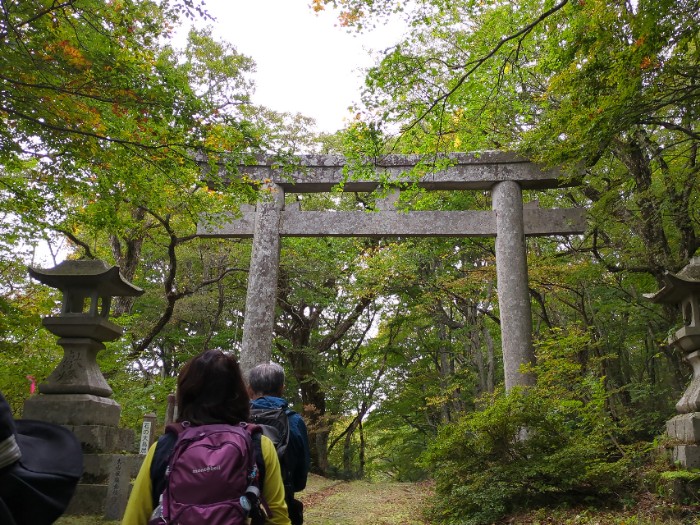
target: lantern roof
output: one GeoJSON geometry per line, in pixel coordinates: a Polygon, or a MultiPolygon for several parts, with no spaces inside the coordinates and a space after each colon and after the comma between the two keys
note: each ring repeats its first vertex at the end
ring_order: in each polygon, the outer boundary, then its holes
{"type": "Polygon", "coordinates": [[[663,277],[666,285],[657,292],[643,295],[654,303],[678,304],[694,293],[700,292],[700,257],[692,257],[687,265],[676,274],[666,272],[663,277]]]}
{"type": "Polygon", "coordinates": [[[140,296],[145,291],[127,281],[122,275],[118,266],[109,266],[102,260],[67,260],[50,269],[45,269],[28,267],[29,275],[42,283],[62,291],[75,289],[86,290],[96,290],[99,296],[140,296]]]}

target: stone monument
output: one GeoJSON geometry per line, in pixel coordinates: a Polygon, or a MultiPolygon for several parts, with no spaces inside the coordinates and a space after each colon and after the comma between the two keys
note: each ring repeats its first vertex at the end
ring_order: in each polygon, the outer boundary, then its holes
{"type": "Polygon", "coordinates": [[[686,468],[700,468],[700,257],[693,257],[687,266],[676,274],[667,272],[664,276],[665,284],[663,288],[654,294],[644,294],[647,298],[656,303],[667,304],[676,304],[680,306],[684,325],[668,338],[668,343],[675,346],[683,352],[685,359],[692,367],[693,376],[690,384],[676,406],[678,414],[666,423],[667,435],[676,441],[673,451],[673,459],[686,468]]]}
{"type": "Polygon", "coordinates": [[[115,296],[138,296],[144,292],[125,280],[116,266],[110,267],[100,260],[70,260],[50,269],[28,268],[30,276],[42,283],[60,290],[63,295],[60,315],[46,317],[41,321],[44,327],[59,337],[58,343],[64,350],[63,359],[46,380],[38,385],[39,394],[28,398],[24,405],[23,417],[62,425],[73,431],[80,441],[84,452],[85,471],[67,514],[100,514],[121,504],[109,501],[109,495],[122,499],[121,491],[107,485],[108,478],[128,492],[129,473],[133,463],[138,467],[138,455],[134,461],[123,453],[132,451],[136,444],[133,430],[118,427],[121,409],[117,402],[111,399],[112,391],[101,372],[96,361],[97,353],[105,348],[104,342],[118,339],[123,333],[122,328],[108,320],[111,298],[115,296]]]}

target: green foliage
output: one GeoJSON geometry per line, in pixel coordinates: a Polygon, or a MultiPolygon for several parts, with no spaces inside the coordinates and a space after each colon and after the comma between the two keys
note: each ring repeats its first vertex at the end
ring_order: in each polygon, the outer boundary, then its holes
{"type": "Polygon", "coordinates": [[[700,470],[696,469],[691,469],[687,470],[683,469],[683,470],[666,471],[661,474],[661,479],[666,480],[681,480],[691,482],[695,482],[700,481],[700,470]]]}
{"type": "MultiPolygon", "coordinates": [[[[570,168],[584,183],[579,187],[524,194],[544,207],[587,206],[590,228],[585,236],[527,239],[539,384],[526,392],[488,395],[501,376],[493,240],[284,239],[274,354],[289,368],[289,397],[305,410],[318,443],[330,450],[331,469],[348,474],[413,481],[429,473],[437,480],[436,518],[451,523],[487,523],[511,511],[544,503],[593,501],[626,491],[649,444],[671,414],[688,376],[679,354],[664,342],[679,320],[678,311],[653,306],[642,296],[659,288],[664,270],[678,270],[698,247],[697,107],[699,70],[697,4],[689,1],[569,2],[434,0],[407,5],[412,32],[368,73],[365,111],[343,134],[327,139],[324,147],[349,159],[348,177],[375,175],[371,160],[390,151],[414,153],[514,148],[541,162],[570,168]],[[432,443],[422,463],[416,459],[432,443]]],[[[296,151],[308,143],[305,119],[292,119],[249,105],[251,61],[204,30],[191,33],[186,49],[179,51],[166,44],[177,15],[203,13],[197,2],[107,2],[88,0],[59,8],[46,2],[9,2],[0,29],[4,38],[0,148],[0,274],[4,281],[0,303],[0,385],[18,414],[28,393],[27,374],[44,380],[62,357],[53,337],[40,327],[40,317],[55,309],[55,293],[28,285],[24,265],[37,241],[59,231],[84,253],[118,263],[146,293],[133,302],[121,304],[117,319],[128,334],[98,355],[100,365],[122,408],[122,423],[138,431],[144,413],[155,411],[162,422],[166,398],[183,361],[206,348],[239,349],[250,242],[194,240],[199,213],[232,210],[256,197],[252,188],[242,185],[205,187],[191,151],[205,151],[211,161],[229,159],[231,167],[258,150],[296,151]]],[[[489,192],[421,192],[407,184],[399,204],[402,209],[489,210],[489,192]]],[[[343,6],[345,25],[367,25],[366,15],[393,13],[400,5],[382,0],[319,1],[343,6]]],[[[373,210],[373,194],[300,197],[304,209],[373,210]]]]}
{"type": "Polygon", "coordinates": [[[588,406],[573,400],[556,400],[532,391],[527,393],[514,393],[499,398],[485,411],[466,416],[458,424],[443,428],[426,457],[426,463],[437,482],[438,502],[435,507],[435,516],[447,523],[486,524],[512,511],[539,505],[608,496],[624,488],[630,481],[627,460],[613,457],[619,453],[613,449],[607,435],[599,430],[597,422],[587,421],[583,410],[588,406]]]}
{"type": "Polygon", "coordinates": [[[579,336],[564,336],[539,353],[540,364],[535,370],[540,373],[537,385],[527,390],[515,390],[506,395],[501,392],[480,401],[488,406],[481,410],[465,415],[457,423],[442,427],[424,457],[424,464],[436,481],[437,501],[433,509],[434,517],[441,522],[456,524],[487,524],[513,511],[574,501],[604,499],[632,488],[635,481],[632,468],[634,456],[618,444],[620,429],[606,409],[608,395],[601,380],[589,374],[580,375],[580,365],[573,359],[583,339],[579,336]]]}
{"type": "Polygon", "coordinates": [[[410,425],[397,423],[396,426],[387,427],[388,420],[376,418],[373,423],[365,426],[368,437],[368,454],[365,475],[372,480],[385,480],[389,479],[401,482],[413,482],[424,480],[428,477],[428,471],[418,460],[421,451],[427,447],[429,436],[410,425]]]}
{"type": "Polygon", "coordinates": [[[39,285],[20,285],[27,278],[19,274],[13,284],[14,290],[4,297],[0,297],[0,369],[0,390],[8,401],[16,417],[21,417],[24,400],[30,396],[31,377],[37,385],[47,378],[60,361],[63,354],[62,350],[56,343],[56,338],[42,327],[40,316],[54,309],[58,296],[54,291],[39,285]]]}
{"type": "MultiPolygon", "coordinates": [[[[3,220],[0,229],[0,261],[17,259],[14,264],[21,267],[41,240],[54,241],[57,233],[71,244],[60,253],[101,259],[118,264],[126,278],[147,291],[142,305],[123,320],[134,347],[119,347],[122,366],[142,352],[139,342],[147,346],[167,323],[177,300],[205,287],[203,280],[212,287],[228,273],[215,252],[199,253],[182,245],[193,238],[199,213],[230,209],[253,194],[249,185],[232,185],[228,190],[211,191],[202,180],[202,168],[195,160],[194,153],[205,153],[214,162],[224,153],[234,159],[255,147],[272,124],[256,127],[248,119],[254,112],[249,106],[251,59],[236,52],[232,45],[213,40],[210,30],[192,30],[182,51],[169,43],[179,16],[205,15],[198,0],[106,2],[89,0],[58,5],[45,2],[7,2],[0,28],[4,44],[0,56],[3,65],[0,143],[0,198],[3,220]],[[186,263],[199,256],[204,261],[193,269],[186,263]],[[185,261],[178,270],[179,256],[185,261]]],[[[1,292],[11,306],[45,316],[48,309],[20,298],[8,288],[21,287],[27,279],[10,264],[0,266],[3,281],[11,284],[1,292]]],[[[28,361],[43,353],[14,328],[8,339],[23,338],[28,361]]],[[[116,317],[127,313],[134,302],[117,301],[116,317]]],[[[157,365],[161,357],[157,348],[147,361],[157,365]]],[[[205,336],[189,348],[203,349],[205,336]]],[[[171,338],[182,342],[187,333],[171,338]]]]}

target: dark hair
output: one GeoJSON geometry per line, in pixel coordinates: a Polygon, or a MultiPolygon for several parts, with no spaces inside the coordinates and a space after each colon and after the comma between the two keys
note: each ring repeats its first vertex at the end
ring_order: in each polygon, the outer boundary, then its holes
{"type": "Polygon", "coordinates": [[[236,424],[249,419],[249,398],[239,365],[235,358],[218,350],[209,350],[189,360],[183,367],[178,377],[177,388],[178,422],[188,421],[193,425],[220,423],[236,424]]]}
{"type": "Polygon", "coordinates": [[[275,363],[266,363],[255,366],[248,374],[248,383],[251,389],[255,394],[266,395],[280,396],[284,387],[285,379],[284,369],[279,365],[275,363]]]}

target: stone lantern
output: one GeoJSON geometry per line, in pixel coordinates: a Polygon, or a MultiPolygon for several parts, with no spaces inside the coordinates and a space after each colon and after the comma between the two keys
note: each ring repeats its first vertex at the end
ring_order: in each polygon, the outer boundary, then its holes
{"type": "Polygon", "coordinates": [[[73,260],[64,262],[51,269],[28,268],[30,276],[47,285],[62,290],[63,296],[60,315],[45,317],[42,321],[45,328],[59,337],[58,343],[64,350],[63,359],[47,379],[38,386],[40,394],[29,398],[24,405],[24,418],[38,419],[68,426],[89,425],[116,427],[119,421],[120,407],[111,397],[112,391],[101,372],[96,361],[97,353],[105,348],[103,342],[117,340],[123,333],[122,328],[108,320],[111,298],[115,296],[138,296],[144,292],[125,280],[116,266],[110,267],[100,260],[73,260]]]}
{"type": "Polygon", "coordinates": [[[110,520],[121,518],[129,490],[129,481],[140,465],[140,456],[128,453],[134,450],[135,439],[134,430],[118,427],[122,408],[110,397],[112,393],[95,359],[99,351],[105,349],[104,342],[118,339],[123,333],[122,328],[108,320],[112,296],[140,296],[143,291],[125,280],[116,266],[110,266],[99,260],[64,261],[52,269],[28,268],[30,276],[42,283],[60,290],[63,294],[60,315],[44,317],[43,326],[59,338],[57,342],[64,350],[63,359],[45,381],[39,384],[39,393],[25,400],[23,418],[41,420],[63,425],[73,432],[80,441],[83,449],[84,472],[66,514],[102,514],[110,520]]]}
{"type": "Polygon", "coordinates": [[[692,368],[693,376],[690,384],[676,406],[678,414],[667,422],[667,434],[678,442],[674,449],[674,461],[678,461],[686,468],[700,468],[700,257],[693,257],[687,266],[676,274],[666,273],[664,276],[665,284],[663,288],[654,294],[644,294],[647,298],[656,303],[680,305],[684,325],[668,338],[668,342],[681,350],[692,368]]]}

